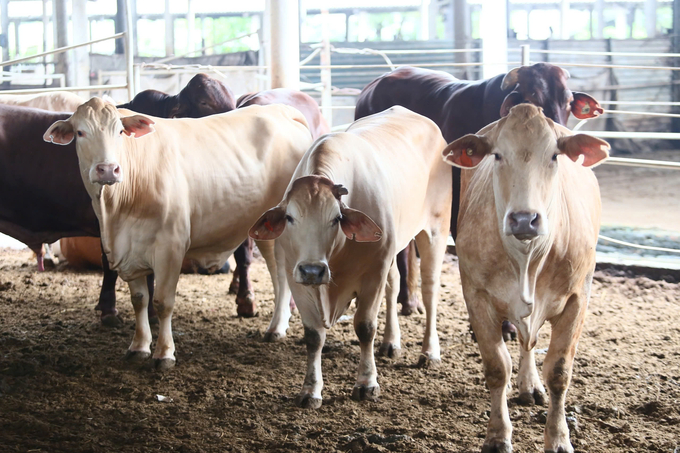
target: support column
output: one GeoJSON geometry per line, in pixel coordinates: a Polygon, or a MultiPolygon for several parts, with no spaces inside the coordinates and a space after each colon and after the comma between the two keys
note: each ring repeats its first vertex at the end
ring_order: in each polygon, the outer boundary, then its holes
{"type": "Polygon", "coordinates": [[[506,0],[485,0],[482,4],[480,19],[480,27],[482,41],[483,61],[485,63],[483,67],[483,78],[486,79],[507,72],[507,34],[506,11],[506,0]]]}
{"type": "MultiPolygon", "coordinates": [[[[89,24],[86,10],[87,4],[87,0],[72,0],[72,9],[71,22],[73,34],[74,45],[89,41],[89,24]]],[[[75,86],[90,86],[89,74],[90,70],[89,53],[90,47],[82,47],[73,50],[74,54],[73,67],[73,81],[75,86]]],[[[89,93],[83,92],[77,93],[85,98],[89,97],[89,93]]]]}
{"type": "Polygon", "coordinates": [[[130,0],[131,15],[133,32],[133,56],[139,55],[138,25],[137,2],[138,0],[130,0]]]}
{"type": "MultiPolygon", "coordinates": [[[[331,92],[332,88],[331,73],[331,69],[321,69],[322,97],[321,101],[322,110],[322,114],[326,120],[329,126],[333,126],[332,117],[332,96],[331,92]]],[[[322,43],[323,47],[320,56],[320,61],[321,65],[331,65],[331,56],[329,34],[329,14],[328,9],[321,9],[322,25],[322,43]]]]}
{"type": "Polygon", "coordinates": [[[570,9],[570,0],[561,0],[560,5],[560,39],[567,40],[570,38],[568,17],[570,9]]]}
{"type": "Polygon", "coordinates": [[[297,25],[299,20],[299,10],[297,1],[275,1],[270,1],[271,37],[270,43],[271,51],[271,74],[272,88],[284,87],[299,90],[300,71],[299,66],[300,55],[299,46],[299,30],[297,25]]]}
{"type": "MultiPolygon", "coordinates": [[[[56,48],[64,47],[69,45],[68,36],[68,21],[67,0],[55,0],[54,5],[54,11],[56,27],[55,29],[57,38],[56,43],[56,48]]],[[[57,73],[66,74],[66,86],[73,86],[73,82],[69,73],[69,52],[63,52],[55,56],[55,72],[57,73]]]]}
{"type": "MultiPolygon", "coordinates": [[[[420,15],[419,28],[418,39],[422,41],[426,41],[430,39],[429,20],[430,6],[431,0],[421,0],[419,11],[420,15]]],[[[438,0],[434,0],[435,2],[438,0]]]]}
{"type": "Polygon", "coordinates": [[[455,0],[450,0],[444,7],[444,37],[445,41],[452,43],[454,42],[454,27],[455,29],[454,20],[454,4],[455,0]]]}
{"type": "Polygon", "coordinates": [[[595,39],[604,39],[603,33],[604,27],[604,0],[595,0],[595,15],[597,19],[597,26],[594,28],[595,32],[595,39]]]}
{"type": "Polygon", "coordinates": [[[645,0],[644,9],[645,25],[648,38],[654,38],[656,35],[657,1],[655,0],[645,0]]]}
{"type": "Polygon", "coordinates": [[[192,0],[187,0],[187,17],[186,15],[187,23],[187,52],[192,52],[195,48],[194,34],[195,30],[195,14],[193,2],[192,0]]]}
{"type": "Polygon", "coordinates": [[[437,31],[437,21],[439,14],[439,0],[431,0],[429,4],[428,21],[428,35],[430,40],[435,40],[439,39],[437,31]]]}
{"type": "Polygon", "coordinates": [[[165,51],[166,57],[174,55],[174,21],[171,14],[170,9],[170,0],[165,0],[164,23],[165,21],[165,51]]]}
{"type": "MultiPolygon", "coordinates": [[[[2,50],[2,61],[9,61],[9,25],[8,6],[9,0],[0,0],[0,26],[3,37],[4,35],[2,50]]],[[[3,82],[2,84],[5,89],[9,88],[9,82],[3,82]]],[[[4,71],[9,72],[11,66],[5,66],[3,69],[4,71]]]]}
{"type": "MultiPolygon", "coordinates": [[[[115,19],[115,33],[120,33],[126,30],[125,7],[125,0],[116,0],[117,8],[115,19]]],[[[115,54],[125,54],[125,45],[122,39],[116,39],[115,42],[115,54]]]]}
{"type": "MultiPolygon", "coordinates": [[[[673,21],[672,46],[672,53],[680,53],[680,0],[673,0],[673,21]]],[[[673,85],[672,84],[671,100],[674,102],[680,102],[680,71],[671,71],[672,75],[671,78],[673,85]]],[[[680,130],[680,118],[672,118],[672,130],[676,131],[680,130]]],[[[680,106],[674,106],[671,111],[676,114],[680,114],[680,106]]],[[[680,59],[674,58],[673,60],[676,66],[680,66],[680,59]]],[[[678,141],[675,141],[677,147],[678,141]]]]}
{"type": "MultiPolygon", "coordinates": [[[[454,49],[463,49],[468,47],[469,27],[469,19],[470,15],[467,0],[453,0],[454,38],[454,49]]],[[[468,53],[454,53],[454,61],[457,63],[468,63],[468,53]]],[[[467,75],[468,72],[466,68],[462,68],[463,73],[467,75]]],[[[468,78],[466,75],[464,78],[468,78]]]]}

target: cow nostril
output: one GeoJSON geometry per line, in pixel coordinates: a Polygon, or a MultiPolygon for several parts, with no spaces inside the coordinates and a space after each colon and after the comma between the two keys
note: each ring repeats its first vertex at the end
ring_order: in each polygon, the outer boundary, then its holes
{"type": "Polygon", "coordinates": [[[113,174],[117,176],[119,175],[121,170],[119,165],[116,165],[113,169],[113,174]]]}
{"type": "Polygon", "coordinates": [[[325,267],[321,266],[319,266],[316,273],[318,278],[323,278],[323,277],[325,273],[325,267]]]}
{"type": "Polygon", "coordinates": [[[540,216],[536,213],[535,213],[533,218],[530,223],[532,227],[537,228],[538,228],[540,221],[540,216]]]}

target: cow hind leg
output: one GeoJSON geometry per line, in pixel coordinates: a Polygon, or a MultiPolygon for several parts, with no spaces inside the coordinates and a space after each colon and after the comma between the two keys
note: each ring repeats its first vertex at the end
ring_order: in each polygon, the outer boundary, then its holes
{"type": "Polygon", "coordinates": [[[265,260],[274,286],[275,301],[274,311],[269,326],[266,331],[264,337],[264,341],[271,342],[282,340],[286,336],[286,332],[289,326],[289,321],[291,314],[291,291],[286,278],[285,272],[284,253],[281,247],[276,246],[274,241],[258,241],[257,245],[265,260]]]}
{"type": "MultiPolygon", "coordinates": [[[[181,269],[182,256],[174,256],[170,251],[162,251],[154,258],[157,265],[154,271],[157,283],[153,300],[154,307],[158,315],[159,321],[159,331],[157,343],[153,355],[156,369],[163,370],[174,367],[176,362],[175,355],[175,347],[172,332],[172,315],[174,307],[176,289],[181,269]]],[[[174,247],[170,249],[178,249],[174,247]]]]}
{"type": "Polygon", "coordinates": [[[121,321],[118,315],[118,311],[116,308],[116,299],[115,288],[118,275],[116,271],[111,270],[106,255],[102,253],[103,280],[98,303],[95,307],[95,310],[101,311],[101,323],[106,326],[114,327],[120,325],[121,321]]]}
{"type": "Polygon", "coordinates": [[[380,355],[392,358],[398,358],[401,354],[400,331],[397,313],[397,289],[399,286],[399,273],[395,262],[391,267],[388,276],[386,288],[386,300],[387,304],[385,333],[379,351],[380,355]]]}
{"type": "Polygon", "coordinates": [[[249,279],[249,270],[253,256],[253,240],[248,237],[237,249],[234,253],[234,258],[236,262],[236,268],[234,271],[234,277],[230,286],[230,293],[235,279],[238,283],[237,295],[236,299],[238,316],[247,317],[252,317],[256,315],[257,309],[255,298],[251,283],[249,279]]]}
{"type": "Polygon", "coordinates": [[[415,237],[421,257],[420,267],[421,271],[421,290],[426,313],[426,325],[419,365],[424,367],[431,366],[437,366],[440,362],[440,348],[436,324],[437,306],[439,295],[441,270],[446,249],[447,234],[443,228],[439,231],[429,234],[424,230],[415,237]]]}
{"type": "Polygon", "coordinates": [[[418,277],[416,271],[417,265],[413,264],[417,262],[414,241],[411,241],[405,249],[398,253],[396,260],[399,273],[399,291],[397,299],[397,303],[402,305],[401,314],[407,316],[417,312],[424,313],[424,308],[418,297],[417,293],[418,277]]]}
{"type": "Polygon", "coordinates": [[[323,386],[323,382],[321,364],[322,349],[325,342],[326,334],[326,329],[322,326],[304,326],[304,341],[306,345],[307,353],[307,370],[302,388],[296,399],[296,405],[300,407],[315,409],[321,407],[322,403],[321,393],[323,386]]]}
{"type": "Polygon", "coordinates": [[[549,405],[545,431],[545,452],[573,453],[573,448],[569,439],[569,432],[565,417],[565,403],[566,395],[571,378],[574,358],[579,337],[583,326],[588,295],[579,297],[575,295],[569,298],[562,314],[555,320],[551,320],[552,326],[551,340],[543,366],[543,375],[549,391],[549,405]]]}
{"type": "Polygon", "coordinates": [[[150,347],[152,340],[152,336],[149,323],[148,308],[150,295],[149,295],[146,276],[130,281],[128,284],[130,292],[132,304],[135,312],[135,333],[131,344],[128,349],[125,358],[130,361],[142,361],[150,357],[151,353],[150,347]]]}
{"type": "Polygon", "coordinates": [[[518,374],[519,403],[526,406],[535,405],[544,405],[546,400],[545,389],[541,381],[537,371],[534,354],[534,348],[527,352],[524,348],[520,347],[520,354],[518,374]]]}

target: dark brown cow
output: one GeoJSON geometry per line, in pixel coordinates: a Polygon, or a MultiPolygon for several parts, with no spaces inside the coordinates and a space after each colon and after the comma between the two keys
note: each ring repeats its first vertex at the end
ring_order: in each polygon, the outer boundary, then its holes
{"type": "MultiPolygon", "coordinates": [[[[57,113],[31,108],[0,105],[0,231],[26,244],[34,251],[39,251],[44,243],[51,243],[63,237],[80,236],[99,237],[100,231],[97,218],[93,210],[91,201],[82,183],[75,145],[58,146],[44,142],[42,132],[56,121],[68,118],[71,113],[57,113]]],[[[115,304],[115,282],[118,274],[110,270],[106,261],[104,267],[104,278],[97,310],[102,310],[102,322],[107,323],[117,322],[115,304]]]]}
{"type": "MultiPolygon", "coordinates": [[[[511,107],[521,103],[530,103],[543,108],[545,116],[564,126],[571,112],[578,118],[592,118],[604,112],[598,102],[589,95],[572,91],[567,88],[569,73],[560,67],[545,63],[537,63],[531,66],[516,68],[507,73],[483,81],[461,81],[445,72],[409,67],[401,67],[374,80],[363,89],[358,99],[355,112],[355,120],[385,110],[394,105],[401,105],[434,121],[439,127],[448,144],[468,133],[475,133],[482,128],[508,114],[511,107]]],[[[405,284],[407,280],[407,255],[402,251],[397,259],[402,281],[398,302],[402,304],[402,313],[408,315],[417,309],[421,311],[414,289],[405,284]]],[[[456,238],[458,213],[460,197],[460,169],[453,168],[453,191],[451,225],[452,237],[456,238]]]]}
{"type": "Polygon", "coordinates": [[[330,128],[325,119],[321,114],[318,103],[310,96],[302,92],[284,88],[278,88],[244,95],[239,98],[237,102],[237,108],[245,107],[251,105],[285,104],[297,108],[305,117],[308,123],[313,138],[316,139],[321,136],[330,132],[330,128]]]}
{"type": "Polygon", "coordinates": [[[156,90],[146,90],[139,93],[128,103],[117,106],[119,108],[125,108],[140,113],[165,118],[183,117],[198,118],[218,113],[228,112],[235,109],[235,98],[232,91],[221,82],[202,73],[194,76],[184,88],[176,95],[168,95],[156,90]]]}

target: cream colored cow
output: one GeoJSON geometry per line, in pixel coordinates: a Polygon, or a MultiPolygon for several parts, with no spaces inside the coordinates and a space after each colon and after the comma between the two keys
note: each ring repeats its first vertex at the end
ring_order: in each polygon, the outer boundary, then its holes
{"type": "MultiPolygon", "coordinates": [[[[373,349],[378,309],[387,284],[387,319],[385,337],[380,350],[390,355],[396,354],[401,348],[396,303],[399,286],[395,257],[415,236],[420,253],[423,299],[427,313],[425,334],[422,349],[422,362],[440,360],[440,349],[436,329],[436,307],[438,298],[440,273],[448,235],[451,194],[451,171],[441,160],[440,153],[445,143],[435,123],[402,107],[393,108],[357,121],[343,133],[330,134],[318,140],[302,159],[280,204],[264,214],[249,231],[253,239],[276,239],[276,257],[280,280],[279,287],[290,286],[304,325],[308,357],[306,378],[296,404],[305,407],[320,407],[322,400],[321,352],[327,332],[346,310],[352,299],[356,298],[355,330],[360,342],[361,354],[353,399],[375,399],[379,393],[373,349]]],[[[289,315],[286,294],[281,291],[271,329],[284,333],[289,315]]]]}
{"type": "Polygon", "coordinates": [[[549,391],[549,407],[545,433],[545,452],[573,452],[565,419],[564,405],[578,340],[584,321],[595,263],[595,252],[600,222],[600,196],[597,181],[590,168],[608,157],[609,144],[601,140],[584,134],[576,135],[544,116],[541,109],[527,103],[513,107],[508,116],[486,127],[476,135],[467,135],[451,143],[444,151],[445,160],[456,167],[476,169],[463,171],[457,243],[463,292],[482,357],[487,385],[491,394],[491,412],[482,452],[511,452],[511,429],[506,400],[506,390],[510,380],[512,362],[502,337],[501,324],[506,319],[518,328],[521,346],[518,382],[520,400],[528,403],[543,402],[545,391],[537,372],[533,351],[539,330],[546,320],[553,326],[550,344],[543,366],[543,375],[549,391]]]}
{"type": "Polygon", "coordinates": [[[86,101],[82,98],[74,93],[63,91],[57,91],[44,93],[23,95],[9,94],[0,95],[0,104],[14,105],[17,106],[37,108],[45,110],[61,112],[75,112],[78,107],[86,101]]]}
{"type": "MultiPolygon", "coordinates": [[[[144,359],[150,355],[151,333],[147,317],[148,293],[145,276],[154,272],[156,281],[153,303],[159,317],[159,336],[153,356],[159,368],[172,367],[175,361],[171,324],[176,289],[183,257],[191,258],[205,268],[220,264],[246,239],[249,228],[261,213],[279,201],[299,160],[311,143],[311,136],[302,113],[291,107],[282,105],[256,106],[199,119],[179,119],[167,120],[132,114],[94,97],[79,108],[69,119],[54,123],[44,134],[45,140],[60,144],[70,143],[74,138],[83,180],[100,223],[103,248],[112,269],[128,282],[136,317],[136,330],[127,355],[132,359],[144,359]]],[[[258,244],[274,276],[273,242],[258,244]]]]}

